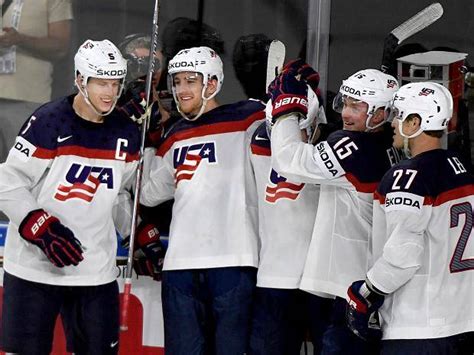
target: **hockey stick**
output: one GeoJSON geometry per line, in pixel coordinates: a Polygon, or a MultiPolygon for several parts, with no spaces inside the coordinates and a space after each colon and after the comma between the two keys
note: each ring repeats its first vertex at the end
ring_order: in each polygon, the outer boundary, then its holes
{"type": "Polygon", "coordinates": [[[285,45],[281,41],[277,40],[273,40],[270,44],[268,51],[267,60],[266,85],[266,90],[270,84],[281,71],[284,63],[286,51],[285,45]]]}
{"type": "Polygon", "coordinates": [[[387,72],[391,62],[394,53],[397,47],[401,42],[419,32],[439,19],[443,13],[443,6],[439,3],[433,3],[416,14],[391,31],[389,35],[385,38],[383,52],[381,69],[383,72],[387,72]]]}
{"type": "Polygon", "coordinates": [[[155,55],[157,50],[158,32],[158,24],[159,0],[155,0],[153,16],[153,20],[150,53],[148,67],[148,71],[146,79],[146,111],[147,113],[141,127],[141,136],[139,158],[136,174],[135,189],[135,193],[133,203],[131,226],[131,232],[129,242],[129,249],[127,258],[126,275],[124,286],[124,292],[121,307],[121,311],[120,330],[124,331],[128,329],[128,317],[129,303],[130,299],[133,268],[133,258],[135,237],[136,233],[140,193],[143,168],[145,141],[150,112],[149,107],[152,100],[152,82],[155,66],[155,55]]]}

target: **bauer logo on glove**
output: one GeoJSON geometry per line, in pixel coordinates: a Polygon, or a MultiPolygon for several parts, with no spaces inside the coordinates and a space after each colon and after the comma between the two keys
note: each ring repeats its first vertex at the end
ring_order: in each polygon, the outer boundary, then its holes
{"type": "Polygon", "coordinates": [[[272,108],[271,114],[273,123],[280,117],[292,114],[296,114],[307,115],[308,109],[307,90],[307,85],[304,81],[300,81],[290,72],[283,72],[269,85],[269,94],[271,98],[272,108]]]}

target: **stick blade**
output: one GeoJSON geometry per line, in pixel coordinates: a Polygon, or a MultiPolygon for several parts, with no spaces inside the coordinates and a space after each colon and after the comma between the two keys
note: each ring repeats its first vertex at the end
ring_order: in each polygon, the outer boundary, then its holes
{"type": "Polygon", "coordinates": [[[274,79],[281,71],[284,63],[286,52],[285,46],[282,41],[277,40],[273,40],[270,44],[268,52],[267,63],[266,85],[266,89],[274,79]]]}
{"type": "Polygon", "coordinates": [[[443,6],[439,3],[433,3],[416,14],[390,32],[398,39],[398,43],[399,45],[402,41],[420,31],[433,23],[439,19],[443,14],[443,6]]]}

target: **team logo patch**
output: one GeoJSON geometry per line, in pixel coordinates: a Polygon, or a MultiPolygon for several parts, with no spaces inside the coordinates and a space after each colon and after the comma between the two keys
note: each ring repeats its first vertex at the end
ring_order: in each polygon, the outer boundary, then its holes
{"type": "Polygon", "coordinates": [[[294,184],[287,181],[287,179],[280,175],[272,169],[269,178],[269,182],[266,187],[265,196],[265,200],[270,203],[274,203],[278,200],[283,198],[293,200],[298,199],[299,193],[304,187],[304,183],[300,184],[294,184]]]}
{"type": "Polygon", "coordinates": [[[175,169],[175,185],[177,186],[181,180],[191,180],[200,165],[203,161],[209,164],[217,164],[215,144],[214,142],[207,142],[186,146],[182,146],[174,149],[173,154],[173,165],[175,169]]]}
{"type": "Polygon", "coordinates": [[[387,88],[394,88],[397,84],[398,83],[394,80],[390,79],[388,79],[387,84],[387,88]]]}
{"type": "Polygon", "coordinates": [[[60,184],[58,187],[54,198],[60,201],[64,201],[75,198],[83,200],[87,202],[91,202],[100,185],[105,185],[107,189],[113,189],[114,185],[113,178],[113,169],[109,167],[90,166],[74,163],[71,166],[65,176],[66,184],[60,184]]]}
{"type": "Polygon", "coordinates": [[[419,93],[418,95],[421,96],[427,96],[431,94],[434,94],[435,91],[432,89],[427,88],[423,88],[419,93]]]}

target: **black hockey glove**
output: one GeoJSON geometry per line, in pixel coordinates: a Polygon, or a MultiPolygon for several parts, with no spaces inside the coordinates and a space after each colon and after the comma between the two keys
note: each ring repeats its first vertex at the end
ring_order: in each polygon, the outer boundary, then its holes
{"type": "Polygon", "coordinates": [[[23,220],[19,227],[19,232],[22,238],[39,247],[53,264],[58,267],[62,267],[70,265],[78,265],[83,259],[83,250],[78,239],[75,238],[72,231],[59,222],[57,218],[52,216],[41,208],[30,212],[23,220]]]}
{"type": "Polygon", "coordinates": [[[145,81],[140,78],[129,83],[126,88],[123,96],[120,101],[119,110],[126,116],[138,124],[142,124],[147,116],[148,114],[150,117],[149,127],[153,128],[159,125],[161,118],[158,102],[154,102],[146,109],[146,94],[145,81]]]}
{"type": "Polygon", "coordinates": [[[278,118],[293,113],[297,113],[305,116],[308,110],[307,91],[307,86],[305,82],[297,79],[293,70],[283,71],[279,76],[278,75],[268,87],[272,105],[272,123],[275,123],[278,118]]]}
{"type": "Polygon", "coordinates": [[[354,282],[348,289],[348,296],[346,308],[346,321],[349,328],[355,335],[367,341],[377,341],[381,339],[382,335],[378,315],[378,310],[383,304],[385,295],[380,291],[375,289],[374,287],[362,280],[354,282]]]}
{"type": "MultiPolygon", "coordinates": [[[[135,250],[133,256],[133,267],[137,275],[150,276],[156,281],[160,281],[165,253],[165,251],[160,241],[158,229],[152,224],[142,224],[137,227],[136,239],[134,248],[135,250]]],[[[123,240],[122,245],[128,248],[129,237],[128,237],[123,240]]]]}
{"type": "Polygon", "coordinates": [[[320,78],[320,74],[302,59],[296,59],[289,62],[283,67],[282,72],[285,73],[289,72],[294,73],[295,76],[299,77],[300,80],[304,80],[313,90],[313,91],[317,92],[319,84],[320,78]]]}

